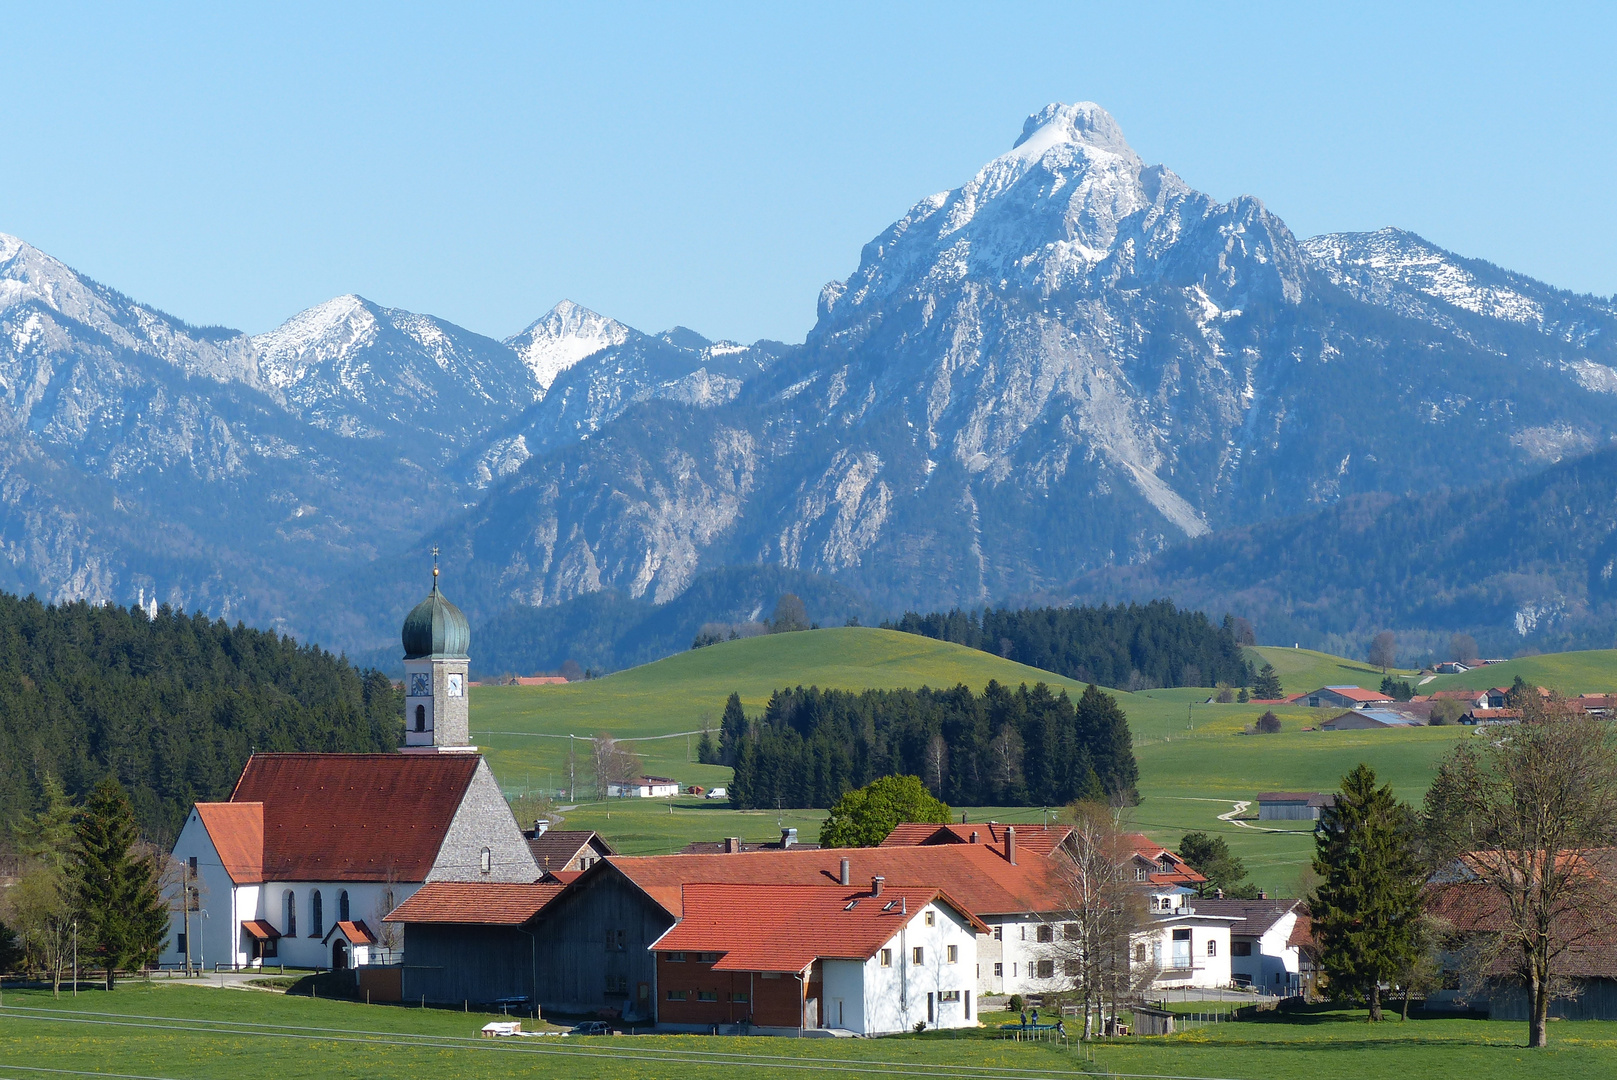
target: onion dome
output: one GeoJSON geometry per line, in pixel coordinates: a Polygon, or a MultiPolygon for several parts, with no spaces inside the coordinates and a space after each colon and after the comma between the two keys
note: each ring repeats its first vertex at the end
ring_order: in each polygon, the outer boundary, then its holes
{"type": "Polygon", "coordinates": [[[437,569],[435,565],[433,585],[430,594],[411,611],[404,622],[401,636],[406,660],[430,658],[467,658],[469,643],[469,624],[464,614],[439,591],[437,584],[437,569]]]}

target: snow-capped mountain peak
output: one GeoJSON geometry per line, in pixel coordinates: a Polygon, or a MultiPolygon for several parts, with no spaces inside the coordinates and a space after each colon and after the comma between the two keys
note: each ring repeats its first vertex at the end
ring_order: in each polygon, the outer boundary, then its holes
{"type": "Polygon", "coordinates": [[[1128,144],[1114,118],[1102,107],[1092,102],[1080,102],[1073,104],[1051,103],[1027,118],[1020,136],[1013,145],[1011,154],[1026,160],[1036,160],[1053,147],[1065,144],[1079,144],[1138,161],[1138,156],[1128,144]]]}
{"type": "Polygon", "coordinates": [[[299,383],[309,368],[340,359],[374,342],[378,333],[378,324],[372,305],[357,295],[349,294],[331,299],[297,314],[275,329],[252,337],[251,342],[259,354],[261,368],[271,385],[282,388],[299,383]]]}
{"type": "Polygon", "coordinates": [[[548,391],[557,376],[588,356],[603,349],[623,344],[637,331],[564,298],[543,316],[506,342],[521,358],[542,390],[548,391]]]}

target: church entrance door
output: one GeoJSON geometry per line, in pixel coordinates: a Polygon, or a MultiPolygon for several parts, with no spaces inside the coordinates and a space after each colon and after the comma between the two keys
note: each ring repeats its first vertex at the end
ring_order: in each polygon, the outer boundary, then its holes
{"type": "Polygon", "coordinates": [[[349,943],[339,938],[333,944],[332,967],[334,971],[342,971],[349,968],[349,943]]]}

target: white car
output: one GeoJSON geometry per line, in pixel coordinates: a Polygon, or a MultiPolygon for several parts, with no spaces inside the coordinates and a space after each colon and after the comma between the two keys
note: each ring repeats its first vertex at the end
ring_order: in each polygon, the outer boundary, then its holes
{"type": "Polygon", "coordinates": [[[711,799],[723,799],[728,798],[727,789],[721,786],[710,789],[706,794],[704,798],[711,799]]]}

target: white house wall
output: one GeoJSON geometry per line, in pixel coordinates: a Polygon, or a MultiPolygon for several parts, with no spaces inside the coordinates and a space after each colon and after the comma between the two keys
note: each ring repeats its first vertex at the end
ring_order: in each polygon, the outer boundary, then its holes
{"type": "MultiPolygon", "coordinates": [[[[191,913],[191,960],[193,964],[231,963],[232,932],[235,922],[231,918],[231,910],[236,898],[236,887],[224,867],[210,836],[195,809],[189,815],[173,850],[174,858],[184,866],[190,858],[197,858],[196,884],[200,887],[200,911],[191,913]]],[[[185,964],[185,954],[178,946],[178,937],[184,927],[178,883],[176,880],[166,897],[171,923],[159,960],[159,964],[185,964]]]]}
{"type": "Polygon", "coordinates": [[[1165,918],[1131,937],[1131,946],[1145,945],[1146,949],[1145,963],[1158,962],[1163,970],[1153,985],[1159,988],[1214,988],[1228,986],[1232,982],[1231,933],[1229,922],[1218,922],[1193,916],[1165,918]],[[1190,930],[1188,956],[1190,967],[1186,970],[1173,968],[1173,930],[1190,930]],[[1212,956],[1208,952],[1209,941],[1213,946],[1212,956]]]}
{"type": "Polygon", "coordinates": [[[853,1027],[854,1016],[846,988],[850,980],[839,971],[835,983],[830,981],[833,967],[842,967],[838,962],[822,963],[822,992],[828,1004],[834,1001],[833,984],[844,990],[844,1018],[849,1028],[863,1034],[884,1034],[910,1030],[927,1018],[927,994],[934,994],[934,1026],[944,1028],[973,1026],[977,1023],[976,932],[965,918],[946,905],[933,905],[918,911],[905,927],[882,947],[892,949],[892,966],[881,967],[879,953],[861,965],[863,975],[864,999],[861,1027],[853,1027]],[[961,1000],[945,1003],[937,996],[946,991],[959,991],[961,1000]],[[912,949],[924,948],[924,963],[918,967],[912,963],[912,949]],[[951,964],[946,961],[949,944],[958,947],[957,961],[951,964]],[[935,912],[935,926],[925,926],[925,911],[935,912]],[[966,1016],[968,993],[971,1013],[966,1016]]]}

